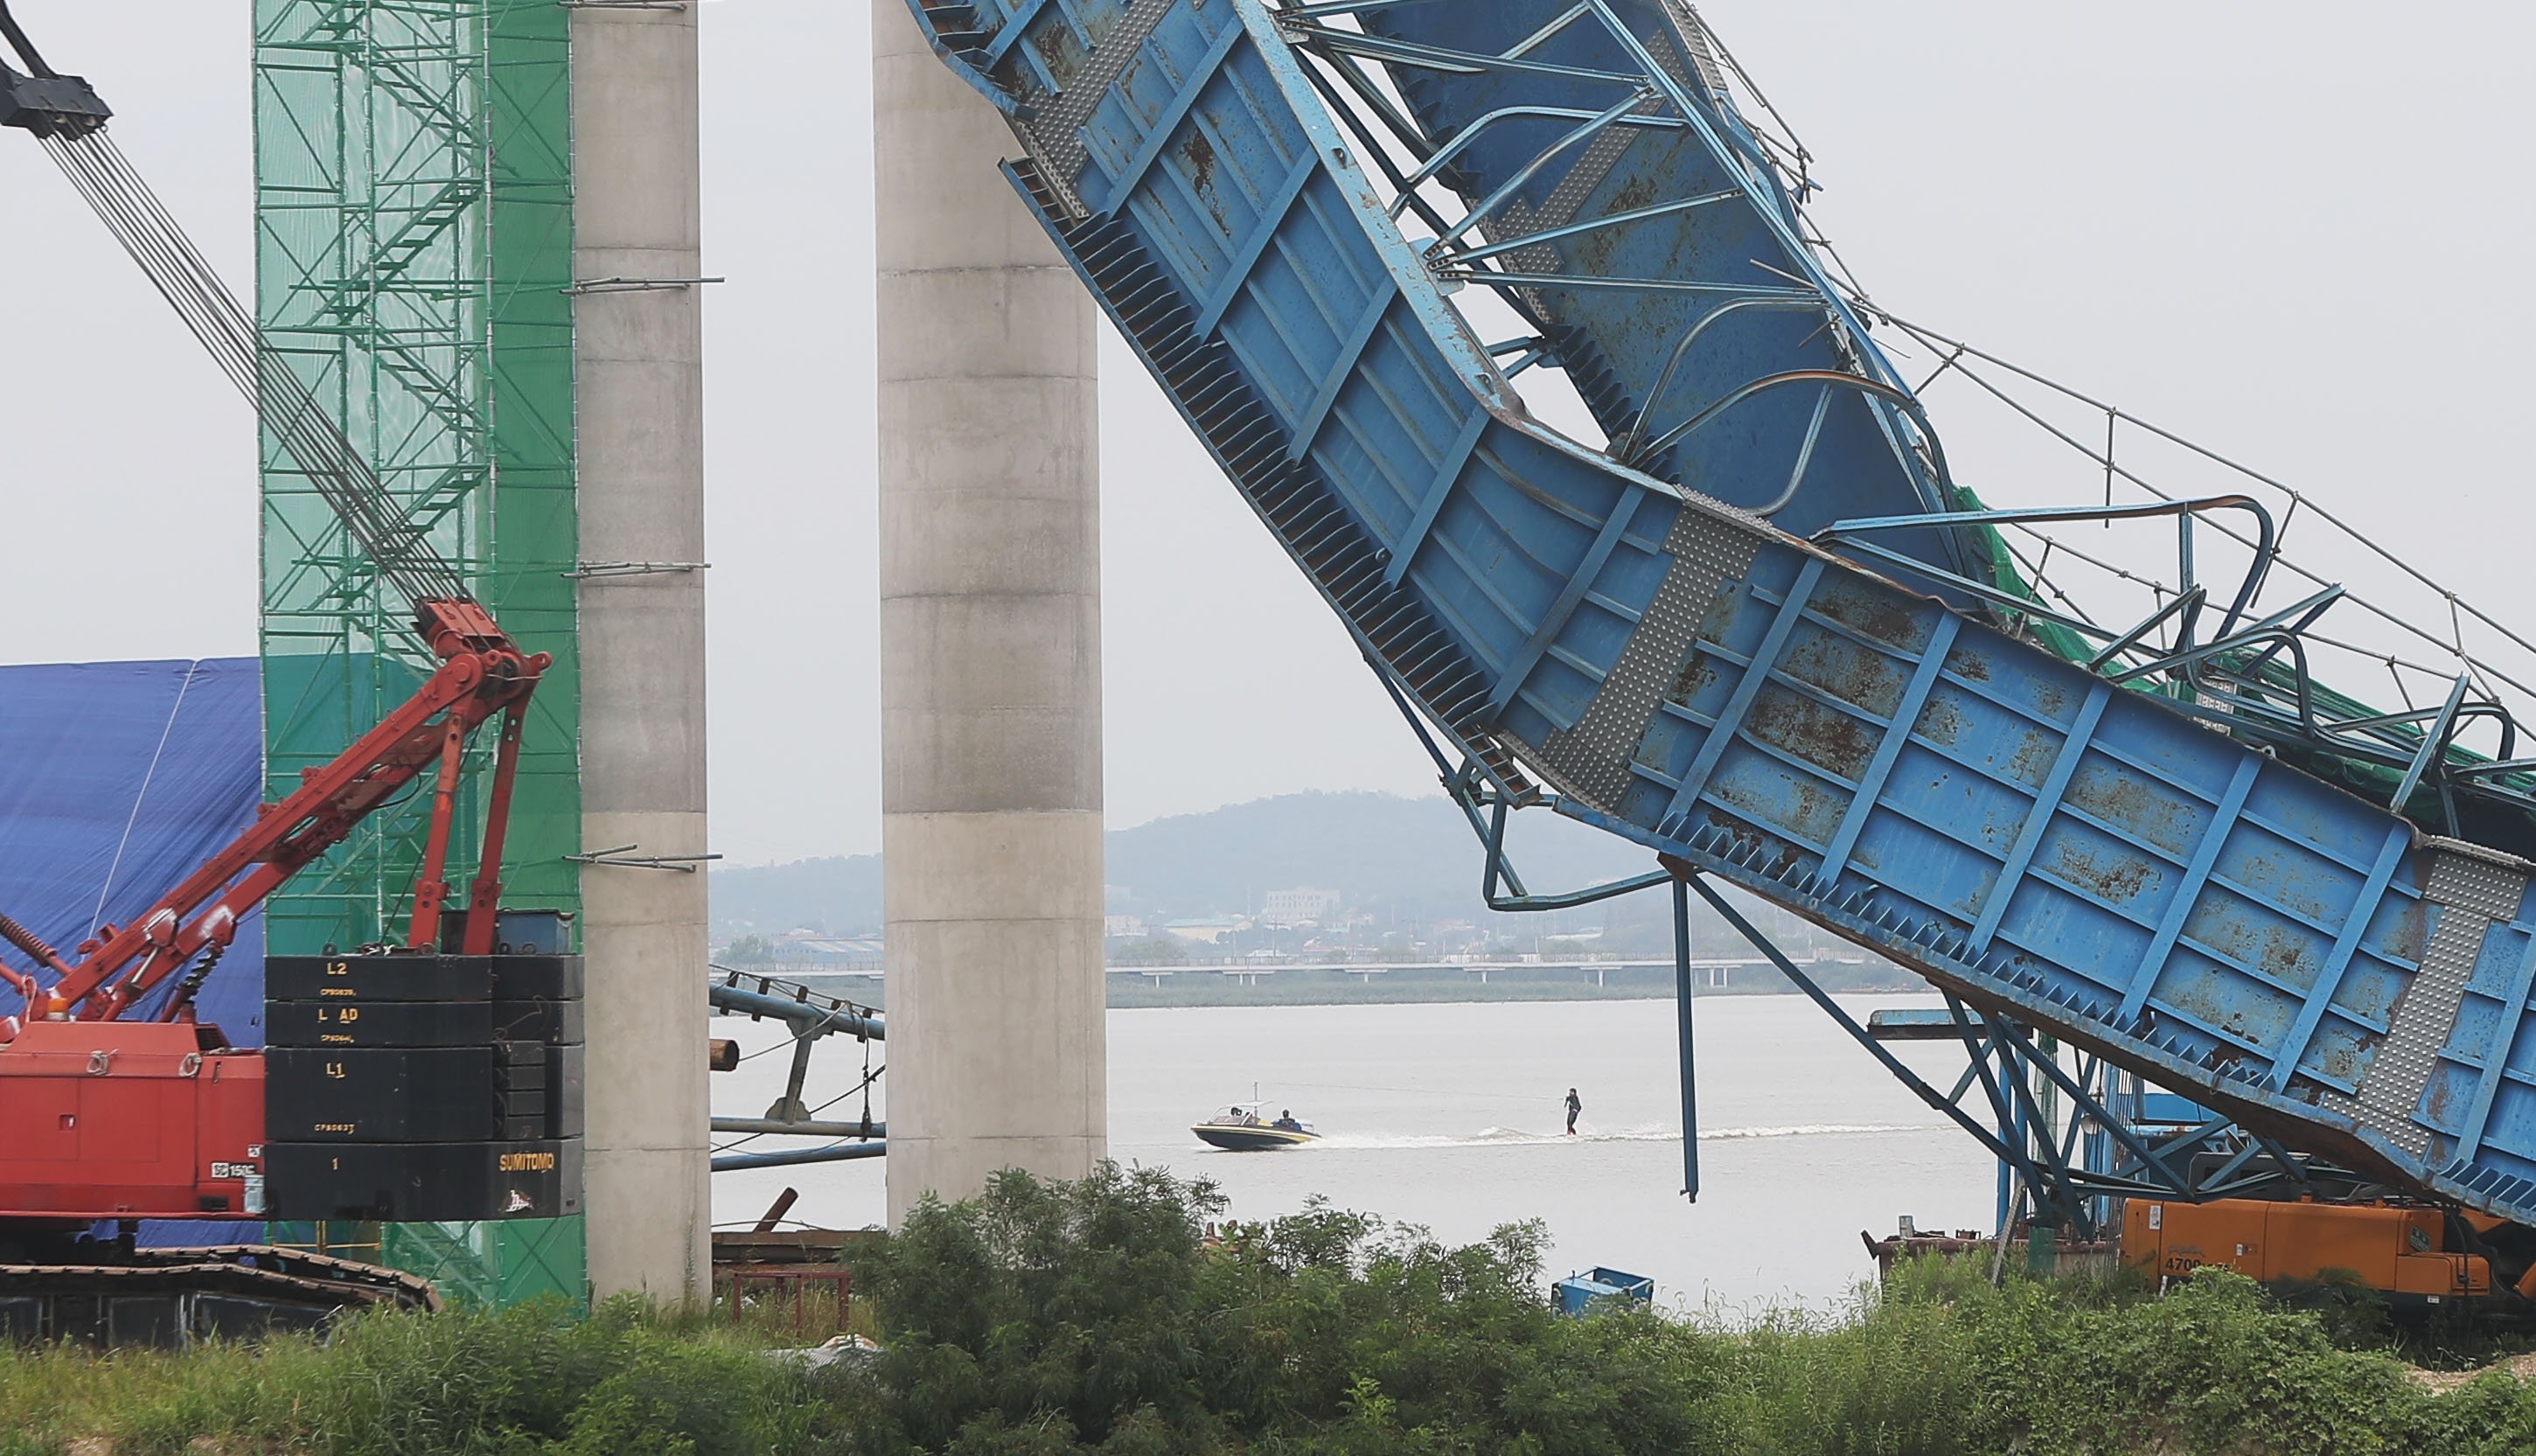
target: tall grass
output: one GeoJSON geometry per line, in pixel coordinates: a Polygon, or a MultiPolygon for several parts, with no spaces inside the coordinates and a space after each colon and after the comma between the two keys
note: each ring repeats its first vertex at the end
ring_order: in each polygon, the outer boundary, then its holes
{"type": "Polygon", "coordinates": [[[78,1437],[107,1437],[118,1456],[183,1453],[200,1436],[240,1451],[264,1446],[344,1456],[440,1456],[444,1453],[659,1453],[663,1456],[716,1456],[813,1448],[842,1406],[815,1372],[765,1356],[750,1335],[695,1317],[661,1317],[633,1303],[617,1303],[583,1321],[557,1304],[491,1313],[373,1314],[346,1322],[326,1344],[291,1336],[254,1347],[214,1345],[178,1356],[135,1350],[96,1356],[64,1346],[0,1353],[0,1456],[56,1452],[78,1437]]]}
{"type": "Polygon", "coordinates": [[[2446,1394],[2423,1389],[2388,1352],[2385,1328],[2330,1309],[2298,1308],[2234,1274],[2206,1272],[2158,1297],[2133,1278],[1989,1281],[1974,1263],[1922,1260],[1838,1310],[1671,1316],[1627,1306],[1565,1320],[1542,1304],[1538,1226],[1511,1226],[1484,1244],[1447,1249],[1419,1231],[1322,1207],[1204,1244],[1212,1190],[1113,1168],[1070,1187],[1004,1178],[980,1202],[919,1212],[906,1233],[858,1254],[858,1288],[878,1295],[887,1352],[871,1363],[812,1370],[766,1348],[792,1340],[789,1304],[731,1323],[617,1302],[581,1321],[559,1307],[358,1318],[322,1345],[302,1338],[173,1355],[0,1349],[0,1456],[63,1452],[76,1437],[109,1437],[117,1456],[301,1451],[327,1456],[727,1456],[827,1452],[1029,1456],[2517,1456],[2536,1451],[2536,1386],[2496,1371],[2446,1394]]]}
{"type": "Polygon", "coordinates": [[[2013,1450],[2041,1456],[2114,1456],[2118,1453],[2225,1453],[2229,1456],[2333,1456],[2337,1453],[2419,1453],[2423,1456],[2515,1456],[2536,1451],[2536,1388],[2498,1371],[2449,1394],[2434,1394],[2414,1381],[2388,1348],[2342,1349],[2335,1324],[2314,1310],[2287,1308],[2256,1284],[2221,1270],[2204,1273],[2157,1297],[2135,1278],[2007,1281],[1996,1290],[1970,1262],[1926,1260],[1904,1266],[1843,1317],[1777,1315],[1743,1333],[1745,1440],[1753,1453],[1873,1453],[1877,1456],[2013,1450]]]}

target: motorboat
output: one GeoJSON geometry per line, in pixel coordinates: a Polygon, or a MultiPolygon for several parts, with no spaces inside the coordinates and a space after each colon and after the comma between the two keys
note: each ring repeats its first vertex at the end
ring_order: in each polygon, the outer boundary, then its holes
{"type": "Polygon", "coordinates": [[[1261,1117],[1256,1108],[1236,1105],[1224,1112],[1192,1125],[1193,1134],[1215,1148],[1238,1152],[1266,1151],[1302,1145],[1317,1140],[1317,1133],[1311,1124],[1285,1115],[1273,1120],[1261,1117]]]}

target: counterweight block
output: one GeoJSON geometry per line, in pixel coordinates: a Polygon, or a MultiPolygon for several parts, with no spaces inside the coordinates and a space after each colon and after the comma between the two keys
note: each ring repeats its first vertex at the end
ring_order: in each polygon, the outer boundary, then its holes
{"type": "Polygon", "coordinates": [[[536,954],[478,957],[385,954],[270,959],[267,1020],[273,1042],[264,1054],[267,1199],[275,1217],[441,1221],[553,1216],[579,1210],[583,1119],[582,963],[578,956],[536,954]]]}

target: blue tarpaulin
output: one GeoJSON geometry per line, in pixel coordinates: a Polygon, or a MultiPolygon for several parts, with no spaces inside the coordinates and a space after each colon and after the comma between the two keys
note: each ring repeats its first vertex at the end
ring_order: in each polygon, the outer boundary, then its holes
{"type": "MultiPolygon", "coordinates": [[[[188,875],[251,822],[261,793],[262,735],[258,663],[247,658],[0,666],[0,912],[12,916],[68,956],[102,923],[121,924],[188,875]]],[[[219,1025],[233,1045],[262,1045],[262,925],[250,916],[196,1000],[201,1019],[219,1025]]],[[[0,991],[0,1010],[16,1012],[15,994],[0,991]]],[[[3,952],[23,970],[27,959],[13,949],[3,952]]]]}
{"type": "MultiPolygon", "coordinates": [[[[261,794],[262,731],[258,662],[252,658],[0,666],[0,908],[68,956],[102,923],[122,924],[190,874],[251,822],[261,794]]],[[[201,1020],[218,1025],[234,1045],[262,1045],[262,920],[251,914],[195,1000],[201,1020]]],[[[255,1226],[188,1221],[148,1221],[140,1234],[143,1244],[186,1246],[256,1240],[255,1226]]],[[[15,995],[0,993],[0,1007],[16,1012],[15,995]]],[[[21,970],[32,968],[13,949],[6,952],[21,970]]]]}

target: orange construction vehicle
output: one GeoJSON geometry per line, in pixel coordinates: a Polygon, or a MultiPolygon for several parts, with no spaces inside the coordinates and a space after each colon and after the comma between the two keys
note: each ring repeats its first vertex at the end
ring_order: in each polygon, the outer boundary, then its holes
{"type": "Polygon", "coordinates": [[[2260,1281],[2324,1281],[2340,1273],[2382,1295],[2393,1308],[2421,1308],[2456,1302],[2516,1306],[2536,1296],[2536,1259],[2524,1245],[2531,1232],[2487,1216],[2408,1201],[2332,1202],[2227,1199],[2198,1204],[2133,1199],[2125,1207],[2122,1242],[2123,1260],[2165,1279],[2183,1277],[2201,1267],[2225,1267],[2260,1281]]]}

